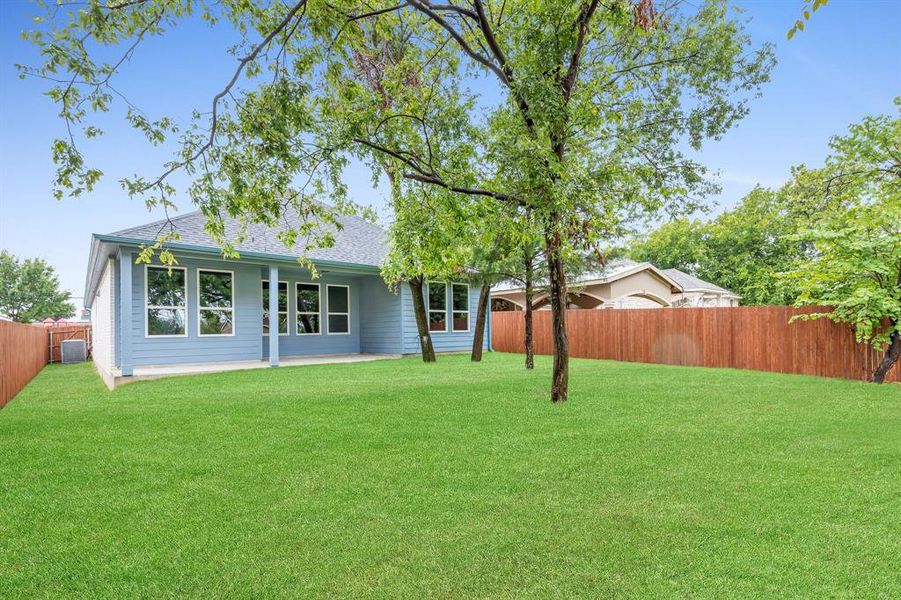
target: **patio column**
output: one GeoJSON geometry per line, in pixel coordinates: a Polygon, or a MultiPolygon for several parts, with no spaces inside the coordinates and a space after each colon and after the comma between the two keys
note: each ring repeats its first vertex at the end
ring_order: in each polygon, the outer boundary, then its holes
{"type": "Polygon", "coordinates": [[[123,376],[133,376],[132,353],[132,327],[133,275],[133,252],[129,250],[120,250],[119,255],[119,322],[118,333],[120,341],[120,371],[123,376]]]}
{"type": "Polygon", "coordinates": [[[279,366],[279,321],[278,317],[279,287],[279,280],[278,267],[272,264],[269,268],[269,360],[271,368],[279,366]]]}

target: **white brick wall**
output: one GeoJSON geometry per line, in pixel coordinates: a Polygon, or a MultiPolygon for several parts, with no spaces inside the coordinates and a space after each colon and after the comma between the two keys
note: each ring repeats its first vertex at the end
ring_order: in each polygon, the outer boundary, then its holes
{"type": "Polygon", "coordinates": [[[105,375],[110,375],[114,369],[115,351],[115,287],[114,283],[115,263],[111,257],[104,269],[92,307],[91,313],[93,344],[93,358],[95,366],[105,375]]]}

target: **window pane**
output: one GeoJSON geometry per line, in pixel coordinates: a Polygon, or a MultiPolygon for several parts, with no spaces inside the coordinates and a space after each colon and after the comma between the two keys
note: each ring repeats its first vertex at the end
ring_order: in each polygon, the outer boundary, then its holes
{"type": "Polygon", "coordinates": [[[297,317],[297,335],[308,334],[318,334],[320,330],[320,319],[319,315],[309,314],[299,314],[297,317]]]}
{"type": "Polygon", "coordinates": [[[327,306],[329,313],[345,313],[349,312],[348,308],[349,304],[348,293],[350,289],[343,287],[328,286],[328,302],[327,306]]]}
{"type": "Polygon", "coordinates": [[[201,271],[199,273],[199,299],[201,307],[207,307],[230,308],[232,305],[232,275],[228,273],[201,271]]]}
{"type": "MultiPolygon", "coordinates": [[[[279,334],[288,334],[288,315],[285,313],[279,313],[278,320],[279,318],[279,334]]],[[[263,315],[263,327],[262,332],[265,336],[269,334],[269,312],[264,310],[263,315]]]]}
{"type": "Polygon", "coordinates": [[[431,310],[446,310],[446,285],[442,283],[428,283],[428,308],[431,310]]]}
{"type": "MultiPolygon", "coordinates": [[[[287,311],[288,301],[287,296],[288,286],[287,282],[279,282],[279,334],[288,334],[288,318],[287,311]]],[[[264,280],[262,283],[262,298],[263,320],[263,334],[268,336],[269,330],[269,282],[264,280]]]]}
{"type": "Polygon", "coordinates": [[[319,286],[316,284],[297,284],[297,312],[319,312],[319,286]]]}
{"type": "Polygon", "coordinates": [[[185,326],[184,309],[148,309],[147,313],[148,335],[183,335],[185,332],[185,326]]]}
{"type": "Polygon", "coordinates": [[[281,312],[288,312],[288,286],[287,282],[279,282],[278,287],[279,296],[278,303],[278,310],[281,312]]]}
{"type": "Polygon", "coordinates": [[[328,317],[328,333],[348,333],[349,331],[348,315],[336,315],[330,314],[328,317]]]}
{"type": "Polygon", "coordinates": [[[468,286],[464,285],[452,285],[452,306],[454,311],[468,311],[469,305],[468,286]]]}
{"type": "Polygon", "coordinates": [[[147,267],[147,292],[148,306],[185,306],[185,271],[178,269],[170,269],[163,267],[147,267]]]}
{"type": "Polygon", "coordinates": [[[228,310],[200,310],[200,334],[205,335],[212,335],[231,334],[233,330],[232,317],[232,311],[228,310]]]}
{"type": "Polygon", "coordinates": [[[453,312],[453,331],[468,331],[468,312],[453,312]]]}
{"type": "Polygon", "coordinates": [[[446,331],[446,314],[443,312],[429,312],[429,331],[446,331]]]}

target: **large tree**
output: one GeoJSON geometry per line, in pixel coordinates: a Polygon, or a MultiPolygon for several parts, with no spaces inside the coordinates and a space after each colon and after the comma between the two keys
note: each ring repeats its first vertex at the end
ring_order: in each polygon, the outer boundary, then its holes
{"type": "Polygon", "coordinates": [[[0,314],[17,322],[28,323],[42,320],[46,318],[65,318],[73,316],[76,308],[70,301],[72,295],[67,291],[61,290],[58,279],[52,266],[39,257],[22,260],[3,249],[0,253],[0,314]]]}
{"type": "Polygon", "coordinates": [[[872,382],[881,383],[889,371],[901,358],[901,96],[895,99],[899,114],[869,117],[851,127],[847,135],[834,137],[830,143],[832,153],[825,163],[823,185],[814,193],[828,200],[829,211],[808,230],[799,236],[815,245],[815,253],[788,275],[802,290],[795,304],[829,306],[831,311],[813,313],[804,318],[825,318],[853,325],[858,340],[886,350],[882,360],[872,375],[872,382]]]}
{"type": "MultiPolygon", "coordinates": [[[[575,240],[599,238],[638,213],[689,207],[711,189],[702,166],[682,153],[685,142],[697,150],[705,138],[718,137],[748,112],[746,102],[767,78],[772,62],[768,45],[755,51],[726,0],[651,2],[476,0],[461,5],[416,0],[361,3],[348,0],[252,3],[235,1],[141,0],[108,3],[90,0],[63,10],[48,10],[50,25],[29,35],[41,47],[44,65],[23,72],[59,81],[50,91],[68,125],[67,136],[54,143],[58,188],[76,194],[91,189],[101,174],[84,162],[76,132],[91,138],[101,133],[89,120],[90,111],[107,110],[119,91],[109,83],[146,36],[160,35],[189,15],[231,26],[242,36],[235,73],[213,97],[209,112],[197,112],[194,126],[183,132],[174,160],[157,176],[135,176],[124,183],[130,193],[143,195],[151,205],[170,205],[174,191],[168,175],[181,169],[194,176],[190,194],[208,217],[208,229],[231,251],[223,237],[222,213],[268,223],[278,222],[289,207],[309,223],[283,233],[287,241],[305,234],[312,244],[330,242],[316,221],[334,220],[334,212],[317,201],[328,196],[342,209],[350,208],[340,176],[348,152],[378,154],[410,187],[422,184],[529,210],[542,229],[553,320],[554,354],[551,400],[564,401],[569,391],[565,260],[575,240]],[[402,22],[416,48],[418,92],[389,107],[374,107],[372,94],[336,94],[355,75],[351,57],[367,40],[356,23],[365,20],[373,28],[395,29],[402,22]],[[494,86],[481,111],[472,110],[447,73],[453,62],[443,59],[450,50],[470,82],[494,86]],[[118,58],[102,64],[95,60],[96,45],[126,48],[118,58]],[[473,143],[455,123],[462,109],[481,134],[473,143]],[[254,79],[244,90],[237,87],[242,75],[259,76],[267,67],[270,77],[254,79]]],[[[155,144],[166,140],[175,130],[171,117],[150,117],[130,107],[126,118],[155,144]]],[[[409,82],[406,70],[393,70],[384,82],[391,94],[402,94],[409,82]]]]}

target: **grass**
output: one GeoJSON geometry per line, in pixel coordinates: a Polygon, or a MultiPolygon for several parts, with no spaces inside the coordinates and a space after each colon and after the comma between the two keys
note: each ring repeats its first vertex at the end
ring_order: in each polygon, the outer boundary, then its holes
{"type": "Polygon", "coordinates": [[[464,356],[448,356],[428,367],[415,359],[216,374],[137,383],[107,393],[89,365],[47,367],[0,415],[0,596],[359,596],[368,597],[850,596],[901,597],[901,388],[799,376],[574,360],[570,403],[554,407],[547,401],[550,361],[540,356],[535,373],[523,372],[520,356],[493,354],[476,366],[464,356]]]}

